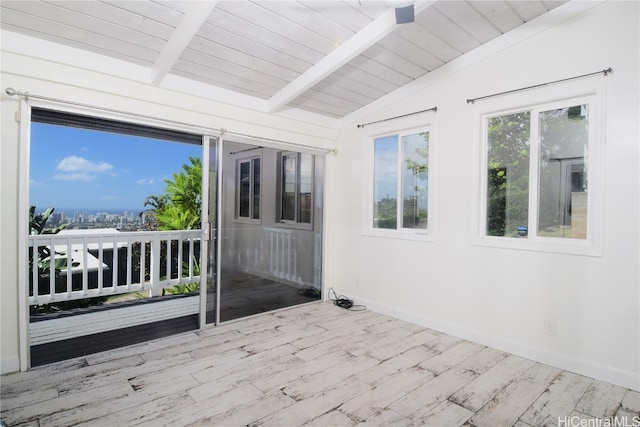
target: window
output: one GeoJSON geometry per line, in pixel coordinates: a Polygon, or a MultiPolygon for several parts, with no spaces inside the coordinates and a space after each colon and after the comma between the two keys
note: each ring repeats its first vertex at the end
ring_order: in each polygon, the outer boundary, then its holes
{"type": "Polygon", "coordinates": [[[243,219],[255,222],[260,220],[260,200],[261,194],[260,157],[253,157],[246,159],[241,159],[237,160],[237,164],[236,187],[237,191],[236,204],[237,219],[243,219]]]}
{"type": "Polygon", "coordinates": [[[587,97],[536,106],[522,110],[483,116],[485,161],[483,182],[485,186],[483,234],[488,237],[543,243],[548,245],[563,244],[577,245],[588,242],[593,232],[591,217],[595,208],[593,199],[594,195],[595,168],[598,152],[594,136],[595,121],[593,117],[594,97],[587,97]]]}
{"type": "Polygon", "coordinates": [[[428,225],[428,194],[429,172],[429,132],[425,130],[420,130],[374,138],[373,145],[373,200],[371,224],[374,229],[411,230],[426,230],[428,225]]]}
{"type": "Polygon", "coordinates": [[[279,200],[279,221],[287,223],[312,224],[312,213],[313,199],[312,195],[313,183],[313,155],[293,152],[284,152],[280,154],[279,164],[280,166],[279,179],[280,183],[279,200]]]}

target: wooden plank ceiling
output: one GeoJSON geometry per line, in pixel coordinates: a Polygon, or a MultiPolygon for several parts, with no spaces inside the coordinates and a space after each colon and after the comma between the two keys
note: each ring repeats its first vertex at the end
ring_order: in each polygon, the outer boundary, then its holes
{"type": "Polygon", "coordinates": [[[61,1],[3,0],[0,7],[1,28],[116,58],[149,68],[150,82],[159,86],[170,74],[262,100],[268,111],[298,109],[335,119],[348,115],[475,48],[559,6],[565,1],[458,1],[448,0],[415,2],[415,22],[397,25],[395,21],[395,8],[406,6],[412,2],[360,0],[286,0],[179,1],[175,0],[133,1],[124,0],[106,1],[84,0],[61,1]]]}

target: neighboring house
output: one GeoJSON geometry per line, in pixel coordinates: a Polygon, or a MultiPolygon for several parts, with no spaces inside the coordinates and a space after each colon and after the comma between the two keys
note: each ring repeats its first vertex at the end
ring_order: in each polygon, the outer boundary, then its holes
{"type": "MultiPolygon", "coordinates": [[[[348,52],[349,67],[319,65],[299,80],[288,75],[274,76],[273,63],[255,59],[271,76],[252,95],[214,87],[201,79],[188,80],[189,70],[164,73],[182,51],[165,50],[162,59],[151,53],[130,63],[122,54],[110,56],[59,43],[60,39],[41,40],[34,31],[23,35],[14,12],[2,14],[2,140],[0,200],[0,312],[2,373],[24,369],[24,296],[18,291],[25,259],[21,216],[25,211],[28,104],[185,131],[269,150],[270,167],[284,178],[302,179],[281,169],[288,151],[313,154],[322,160],[324,185],[313,195],[322,228],[314,230],[322,239],[312,259],[319,264],[287,280],[321,286],[325,298],[330,287],[373,310],[548,364],[640,391],[640,166],[640,3],[633,1],[569,1],[511,30],[492,28],[497,36],[483,44],[469,38],[473,30],[454,32],[461,42],[468,40],[475,47],[447,58],[424,75],[401,75],[382,64],[387,60],[413,69],[411,58],[424,65],[428,55],[418,56],[418,45],[428,32],[396,52],[390,52],[391,40],[348,52]],[[361,71],[381,78],[377,93],[357,104],[337,101],[334,109],[311,108],[331,96],[321,90],[331,86],[334,96],[342,96],[331,83],[348,78],[354,92],[363,79],[361,71]],[[68,104],[40,98],[7,96],[6,88],[76,103],[68,104]],[[412,144],[426,155],[411,158],[404,150],[412,144]],[[275,95],[259,92],[280,84],[288,89],[275,95]],[[403,84],[383,86],[396,76],[403,84]],[[415,167],[403,168],[409,159],[415,167]]],[[[225,149],[222,165],[236,172],[223,175],[227,186],[211,187],[211,197],[224,188],[222,215],[228,209],[228,226],[247,248],[265,237],[241,233],[255,221],[252,186],[237,190],[252,175],[251,156],[232,160],[225,149]]],[[[282,197],[267,228],[287,227],[300,235],[313,229],[304,219],[310,203],[304,191],[289,192],[278,182],[271,190],[282,197]],[[299,201],[297,216],[290,213],[287,196],[299,201]]],[[[250,251],[242,252],[256,264],[269,262],[250,251]]],[[[199,55],[192,45],[179,66],[199,55]]],[[[437,33],[439,20],[434,19],[421,22],[437,33]]],[[[456,15],[443,1],[437,13],[456,15]]],[[[393,37],[408,36],[409,27],[401,27],[393,37]]],[[[266,36],[252,23],[257,38],[266,36]]],[[[441,55],[453,48],[441,44],[441,55]]],[[[229,76],[240,72],[229,64],[229,76]]]]}

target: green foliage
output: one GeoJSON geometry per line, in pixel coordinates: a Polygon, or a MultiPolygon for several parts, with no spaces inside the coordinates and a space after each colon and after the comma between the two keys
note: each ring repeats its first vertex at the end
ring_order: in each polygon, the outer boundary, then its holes
{"type": "MultiPolygon", "coordinates": [[[[415,174],[426,174],[428,171],[428,146],[422,147],[415,147],[414,152],[421,158],[420,161],[408,157],[405,161],[405,166],[407,170],[411,170],[415,174]]],[[[428,141],[428,133],[424,132],[419,134],[424,141],[428,141]]]]}
{"type": "Polygon", "coordinates": [[[157,213],[156,216],[160,230],[188,230],[198,228],[200,221],[199,216],[195,216],[189,211],[185,211],[174,205],[169,205],[157,213]]]}
{"type": "Polygon", "coordinates": [[[47,208],[42,214],[35,215],[36,206],[31,205],[29,210],[29,214],[30,232],[31,235],[48,234],[56,234],[67,227],[69,224],[63,224],[57,227],[51,228],[46,228],[46,224],[48,220],[53,213],[55,209],[51,207],[47,208]]]}
{"type": "Polygon", "coordinates": [[[164,288],[162,291],[162,295],[175,295],[184,293],[188,293],[195,292],[199,291],[199,282],[193,282],[189,283],[177,285],[170,288],[164,288]]]}
{"type": "Polygon", "coordinates": [[[145,218],[146,228],[153,230],[158,229],[158,224],[157,213],[162,211],[166,206],[169,202],[169,197],[165,194],[161,195],[151,195],[146,198],[144,202],[144,206],[149,208],[140,212],[139,216],[145,218]]]}
{"type": "MultiPolygon", "coordinates": [[[[162,295],[175,295],[185,293],[197,292],[200,288],[199,282],[194,282],[190,283],[177,285],[173,287],[167,288],[162,289],[162,295]]],[[[195,256],[192,259],[193,263],[192,267],[193,269],[193,273],[196,277],[200,275],[200,267],[197,259],[195,256]]],[[[189,276],[189,264],[186,262],[182,262],[182,272],[183,276],[189,276]]]]}
{"type": "Polygon", "coordinates": [[[521,112],[489,119],[488,142],[488,180],[487,209],[487,234],[497,236],[517,236],[517,228],[528,224],[529,158],[530,112],[521,112]]]}
{"type": "Polygon", "coordinates": [[[202,193],[202,166],[200,158],[189,156],[190,164],[183,164],[181,172],[173,174],[172,179],[165,179],[165,193],[161,195],[152,195],[146,198],[144,205],[151,208],[143,212],[150,220],[153,227],[162,230],[180,230],[197,229],[201,221],[202,193]]]}
{"type": "Polygon", "coordinates": [[[385,197],[377,202],[374,208],[375,209],[374,218],[374,228],[395,229],[397,226],[397,200],[394,198],[385,197]]]}
{"type": "MultiPolygon", "coordinates": [[[[63,224],[57,227],[51,228],[46,228],[46,223],[56,208],[49,207],[41,214],[35,215],[36,206],[32,205],[29,210],[30,235],[51,234],[56,234],[67,227],[68,224],[63,224]]],[[[41,277],[48,277],[50,269],[50,258],[51,252],[48,247],[38,246],[38,267],[41,277]]],[[[67,267],[67,258],[57,258],[55,261],[54,270],[57,276],[60,270],[67,267]]],[[[29,254],[29,268],[32,269],[34,255],[32,250],[29,254]]],[[[80,263],[74,263],[76,266],[80,263]]]]}

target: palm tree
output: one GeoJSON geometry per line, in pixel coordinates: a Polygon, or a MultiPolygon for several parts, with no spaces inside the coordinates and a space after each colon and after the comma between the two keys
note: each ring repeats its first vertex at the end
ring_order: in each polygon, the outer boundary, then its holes
{"type": "Polygon", "coordinates": [[[144,206],[149,208],[144,210],[140,212],[139,216],[144,219],[145,228],[152,230],[158,229],[158,222],[157,215],[165,209],[167,204],[169,203],[169,199],[167,195],[164,194],[159,196],[157,195],[151,195],[146,198],[144,202],[144,206]]]}
{"type": "Polygon", "coordinates": [[[166,179],[165,193],[159,196],[153,195],[146,197],[145,206],[151,207],[140,214],[152,219],[152,227],[162,230],[185,230],[198,228],[201,221],[202,193],[201,187],[202,179],[202,166],[200,158],[189,156],[190,164],[183,164],[181,172],[173,174],[172,179],[166,179]]]}

